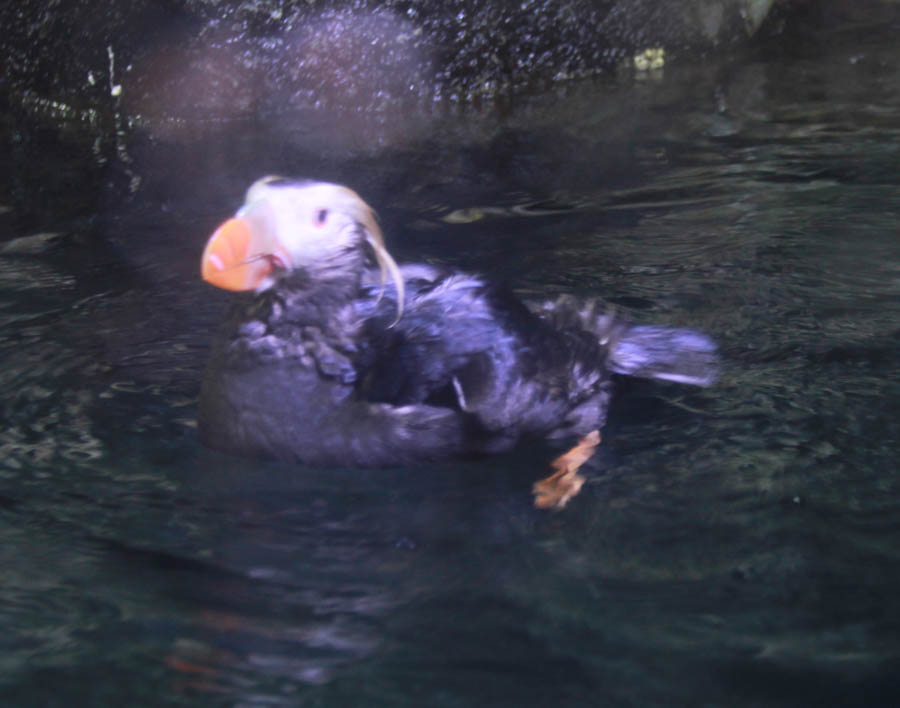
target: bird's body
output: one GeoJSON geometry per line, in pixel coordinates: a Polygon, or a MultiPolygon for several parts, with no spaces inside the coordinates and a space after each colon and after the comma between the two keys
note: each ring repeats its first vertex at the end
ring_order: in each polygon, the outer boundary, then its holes
{"type": "Polygon", "coordinates": [[[251,188],[246,206],[211,239],[204,260],[204,276],[213,283],[222,272],[226,288],[246,289],[243,279],[236,288],[233,268],[270,264],[248,282],[261,290],[239,306],[215,343],[203,384],[199,409],[200,436],[210,446],[236,453],[327,465],[382,466],[505,450],[525,436],[582,436],[604,425],[615,372],[706,385],[714,377],[715,347],[706,336],[692,331],[628,325],[593,300],[565,296],[542,302],[523,301],[506,288],[473,275],[414,265],[398,268],[383,247],[374,219],[362,200],[339,213],[327,187],[346,199],[347,188],[310,183],[260,181],[251,188]],[[368,264],[367,241],[393,281],[386,286],[368,264]],[[332,237],[311,248],[305,234],[310,229],[317,237],[334,220],[332,237]],[[294,230],[273,240],[266,223],[294,230]],[[257,241],[245,248],[244,220],[257,241]],[[292,219],[282,211],[298,204],[292,219]],[[283,213],[259,217],[274,207],[283,213]]]}

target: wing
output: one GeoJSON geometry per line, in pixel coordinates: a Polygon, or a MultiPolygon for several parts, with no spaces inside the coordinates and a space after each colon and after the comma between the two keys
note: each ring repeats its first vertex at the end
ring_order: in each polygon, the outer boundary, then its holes
{"type": "Polygon", "coordinates": [[[580,432],[583,416],[592,419],[592,429],[602,423],[605,404],[584,407],[601,392],[606,397],[604,351],[594,336],[576,327],[557,328],[528,309],[510,290],[472,276],[457,273],[407,281],[407,299],[403,317],[391,328],[387,320],[394,307],[388,302],[368,314],[369,334],[363,339],[373,342],[376,354],[366,366],[362,389],[370,400],[400,403],[438,403],[470,414],[488,431],[514,437],[529,433],[543,434],[572,427],[575,418],[580,432]]]}

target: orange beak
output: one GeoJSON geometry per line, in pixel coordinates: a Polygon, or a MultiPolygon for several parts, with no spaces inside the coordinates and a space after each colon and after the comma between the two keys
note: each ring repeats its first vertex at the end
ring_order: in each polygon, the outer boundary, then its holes
{"type": "Polygon", "coordinates": [[[202,276],[204,280],[217,287],[234,291],[255,290],[269,277],[277,262],[284,262],[266,246],[257,235],[250,223],[244,219],[232,218],[221,225],[207,242],[202,258],[202,276]]]}

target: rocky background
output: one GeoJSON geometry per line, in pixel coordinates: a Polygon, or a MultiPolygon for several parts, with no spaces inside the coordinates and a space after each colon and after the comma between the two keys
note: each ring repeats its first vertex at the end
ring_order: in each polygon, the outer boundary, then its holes
{"type": "Polygon", "coordinates": [[[326,105],[353,111],[373,111],[388,105],[492,100],[522,89],[540,88],[568,79],[624,69],[650,70],[668,60],[734,50],[756,35],[778,33],[787,17],[807,10],[807,0],[524,0],[515,3],[489,0],[137,0],[25,0],[0,8],[2,80],[9,98],[49,112],[74,112],[94,122],[116,111],[145,120],[236,117],[326,105]]]}

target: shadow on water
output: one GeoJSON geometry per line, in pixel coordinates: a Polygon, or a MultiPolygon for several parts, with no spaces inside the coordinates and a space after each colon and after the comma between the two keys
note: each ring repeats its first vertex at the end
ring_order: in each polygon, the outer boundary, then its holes
{"type": "Polygon", "coordinates": [[[4,121],[12,170],[0,180],[0,299],[3,429],[0,433],[0,530],[5,578],[0,594],[2,688],[8,705],[578,705],[895,705],[900,692],[898,506],[900,250],[900,55],[893,34],[875,30],[770,58],[764,48],[728,65],[667,68],[665,74],[631,82],[592,82],[521,100],[510,113],[431,117],[420,131],[349,145],[338,127],[235,125],[217,127],[210,136],[133,133],[126,164],[82,132],[36,128],[31,118],[9,111],[4,121]],[[481,270],[534,294],[567,291],[600,294],[635,319],[701,327],[720,341],[724,362],[721,380],[709,390],[623,381],[588,485],[562,514],[533,510],[528,490],[555,452],[540,444],[495,458],[406,470],[309,469],[230,458],[200,447],[195,435],[195,400],[209,340],[229,298],[195,282],[204,236],[235,207],[249,181],[271,171],[349,182],[378,207],[397,256],[481,270]]]}

